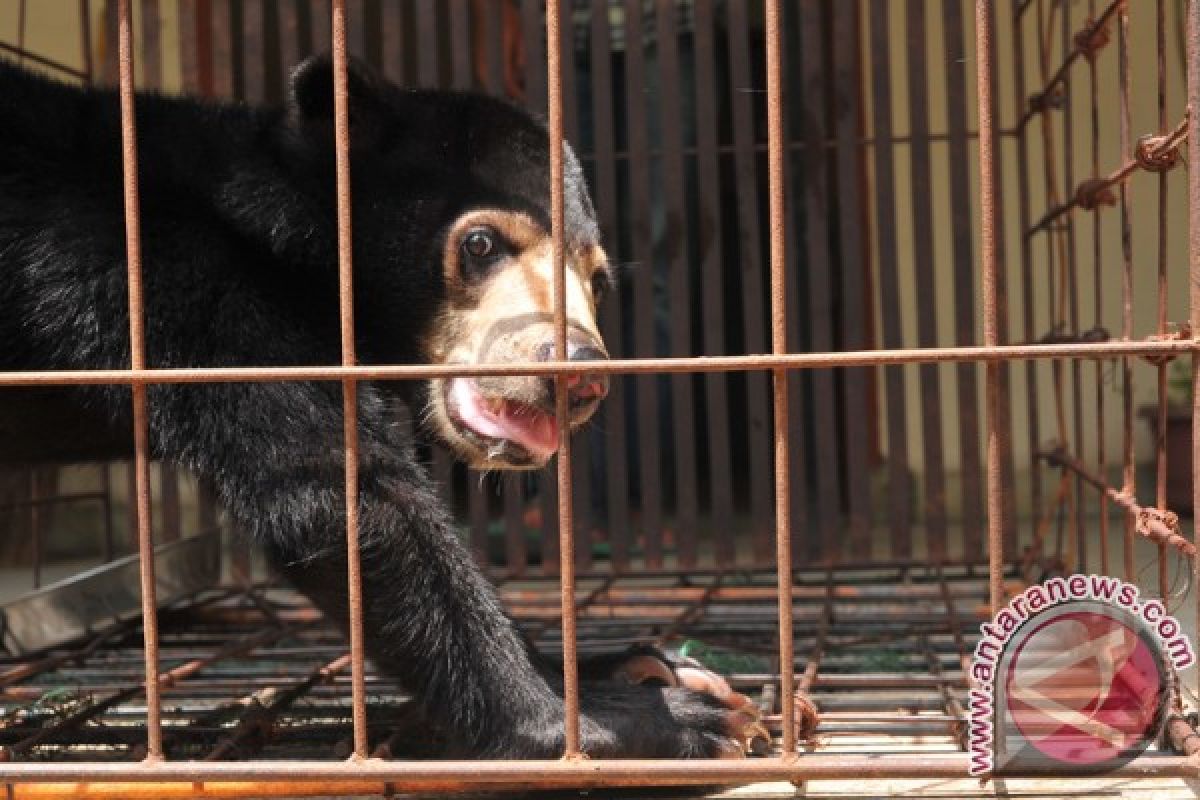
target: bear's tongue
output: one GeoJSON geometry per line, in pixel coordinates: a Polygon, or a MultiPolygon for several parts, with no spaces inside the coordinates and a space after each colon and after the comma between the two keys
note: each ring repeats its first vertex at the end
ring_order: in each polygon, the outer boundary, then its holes
{"type": "Polygon", "coordinates": [[[456,410],[461,421],[477,433],[485,437],[512,441],[522,447],[537,459],[548,459],[558,448],[558,427],[554,417],[530,406],[502,399],[487,399],[480,396],[470,379],[456,377],[452,391],[456,410]]]}

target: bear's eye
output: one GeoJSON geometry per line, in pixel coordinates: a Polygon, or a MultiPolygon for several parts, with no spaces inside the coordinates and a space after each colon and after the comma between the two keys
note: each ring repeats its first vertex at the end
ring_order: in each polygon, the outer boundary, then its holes
{"type": "Polygon", "coordinates": [[[598,305],[601,301],[613,287],[613,282],[611,277],[607,271],[602,269],[595,272],[591,279],[591,286],[593,297],[593,301],[598,305]]]}
{"type": "Polygon", "coordinates": [[[488,268],[506,254],[506,249],[503,240],[495,230],[489,227],[478,227],[468,231],[462,240],[460,247],[464,271],[470,272],[488,268]]]}

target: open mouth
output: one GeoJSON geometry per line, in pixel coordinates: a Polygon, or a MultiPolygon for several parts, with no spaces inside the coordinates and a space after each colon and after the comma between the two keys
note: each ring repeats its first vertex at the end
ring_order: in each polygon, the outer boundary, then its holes
{"type": "Polygon", "coordinates": [[[444,391],[445,406],[448,416],[460,435],[480,447],[487,455],[488,460],[502,460],[516,466],[541,466],[558,450],[559,429],[555,416],[540,408],[500,397],[487,397],[481,394],[472,379],[459,377],[446,381],[444,391]]]}

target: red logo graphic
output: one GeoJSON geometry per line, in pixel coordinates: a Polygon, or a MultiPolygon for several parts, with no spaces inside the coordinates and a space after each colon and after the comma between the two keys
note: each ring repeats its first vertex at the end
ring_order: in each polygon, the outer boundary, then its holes
{"type": "Polygon", "coordinates": [[[1154,740],[1163,708],[1164,669],[1160,653],[1134,616],[1094,603],[1070,604],[1044,616],[1015,637],[1003,680],[1007,729],[997,743],[1006,753],[996,762],[1051,767],[1056,764],[1089,770],[1108,768],[1138,755],[1154,740]]]}

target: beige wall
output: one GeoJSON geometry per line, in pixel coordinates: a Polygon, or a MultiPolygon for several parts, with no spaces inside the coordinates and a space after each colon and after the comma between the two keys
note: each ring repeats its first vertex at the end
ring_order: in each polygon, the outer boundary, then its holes
{"type": "MultiPolygon", "coordinates": [[[[1099,214],[1075,212],[1080,324],[1084,329],[1100,324],[1119,337],[1121,330],[1121,253],[1119,211],[1107,208],[1099,214]],[[1102,238],[1100,269],[1104,299],[1100,320],[1094,315],[1095,260],[1093,256],[1093,229],[1098,223],[1102,238]]],[[[1131,182],[1134,235],[1134,338],[1143,337],[1156,331],[1158,177],[1139,172],[1131,182]]],[[[974,264],[952,264],[951,247],[948,144],[934,142],[932,152],[939,344],[953,344],[953,271],[973,270],[976,292],[976,343],[983,343],[977,241],[974,264]]],[[[1152,0],[1130,1],[1133,138],[1157,130],[1155,4],[1152,0]]],[[[1021,270],[1017,191],[1020,167],[1015,137],[1001,138],[1005,265],[1009,289],[1009,329],[1011,341],[1022,341],[1021,270]]],[[[1167,212],[1169,292],[1167,317],[1175,322],[1188,319],[1186,173],[1179,168],[1170,174],[1167,212]]],[[[909,148],[902,144],[895,148],[895,178],[899,194],[896,211],[906,346],[917,346],[917,314],[922,313],[915,293],[912,218],[907,192],[911,165],[909,148]]],[[[1100,173],[1109,173],[1124,161],[1120,151],[1116,29],[1112,26],[1113,42],[1097,58],[1100,173]]],[[[1021,111],[1014,90],[1014,59],[1018,54],[1010,3],[1000,3],[997,18],[997,55],[1001,128],[1011,129],[1021,111]]],[[[1074,183],[1091,175],[1090,90],[1087,61],[1081,60],[1071,69],[1074,183]]],[[[909,132],[905,2],[889,2],[894,129],[899,137],[909,132]]],[[[932,131],[946,132],[945,58],[940,3],[927,2],[927,53],[932,131]]],[[[1043,82],[1038,59],[1036,6],[1067,8],[1071,33],[1085,26],[1087,3],[1035,3],[1021,23],[1027,94],[1043,82]]],[[[1172,2],[1168,2],[1168,115],[1171,128],[1182,118],[1185,100],[1177,16],[1172,2]]],[[[1048,207],[1040,119],[1028,127],[1030,198],[1030,216],[1035,221],[1048,207]]],[[[952,366],[940,367],[947,467],[954,470],[960,462],[957,428],[958,403],[952,366]]],[[[1034,239],[1035,336],[1050,330],[1047,241],[1044,233],[1034,239]]],[[[1110,459],[1120,453],[1121,432],[1119,371],[1106,364],[1104,433],[1110,459]]],[[[1013,370],[1014,428],[1018,470],[1029,465],[1024,368],[1013,370]]],[[[1038,411],[1043,442],[1057,437],[1049,362],[1038,365],[1042,389],[1038,411]]],[[[1084,365],[1083,410],[1086,455],[1095,454],[1095,368],[1084,365]]],[[[906,370],[908,441],[921,441],[917,369],[906,370]]],[[[1155,370],[1141,362],[1135,368],[1135,405],[1155,402],[1155,370]]],[[[973,3],[964,3],[964,34],[967,44],[967,79],[972,89],[975,75],[973,3]]],[[[976,232],[979,224],[977,140],[971,139],[971,209],[976,232]]],[[[1063,165],[1063,113],[1052,113],[1056,160],[1063,165]]],[[[1141,421],[1136,431],[1139,458],[1148,458],[1152,439],[1141,421]]],[[[1063,59],[1057,27],[1049,63],[1052,73],[1063,59]]],[[[968,97],[968,130],[977,130],[975,96],[968,97]]],[[[1073,435],[1071,395],[1067,395],[1068,435],[1073,435]]],[[[914,469],[920,471],[920,448],[910,446],[914,469]]],[[[869,105],[870,85],[863,87],[869,105]]],[[[865,46],[868,71],[871,56],[865,46]]]]}
{"type": "MultiPolygon", "coordinates": [[[[78,0],[26,0],[26,12],[24,38],[26,49],[82,71],[84,63],[78,0]]],[[[177,33],[179,3],[191,0],[159,0],[163,40],[163,87],[171,91],[181,86],[180,63],[177,33]]],[[[20,2],[16,0],[0,0],[0,40],[15,44],[20,40],[20,2]]],[[[106,50],[116,42],[108,42],[104,32],[103,18],[105,1],[91,1],[94,62],[98,70],[106,50]]],[[[142,41],[142,17],[139,2],[133,2],[136,42],[142,41]]]]}

